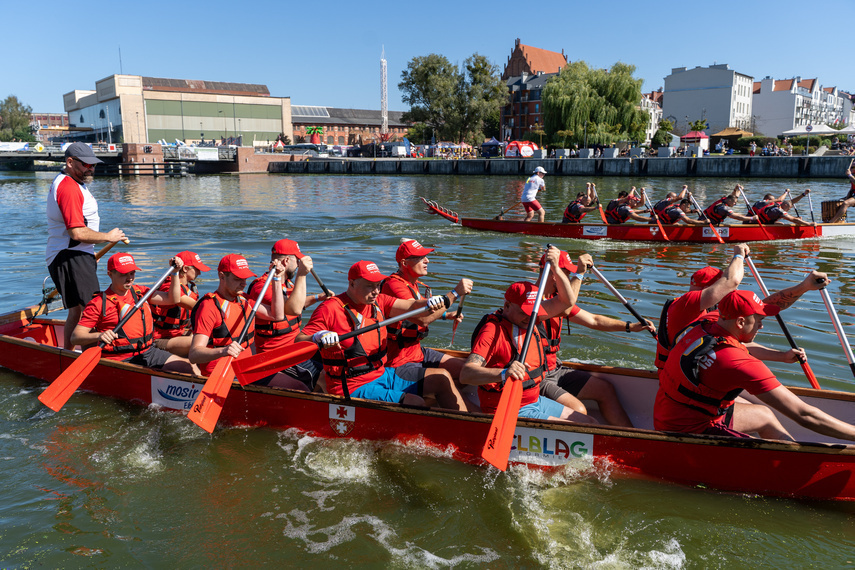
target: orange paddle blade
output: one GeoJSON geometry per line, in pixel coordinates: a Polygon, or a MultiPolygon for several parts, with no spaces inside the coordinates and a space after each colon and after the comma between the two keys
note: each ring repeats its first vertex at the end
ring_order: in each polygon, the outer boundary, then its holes
{"type": "Polygon", "coordinates": [[[101,349],[98,345],[88,349],[78,356],[73,363],[42,392],[38,399],[51,409],[57,412],[62,408],[74,392],[78,388],[99,362],[101,354],[101,349]]]}
{"type": "Polygon", "coordinates": [[[233,357],[223,357],[218,362],[197,398],[188,414],[188,418],[209,433],[213,432],[233,382],[234,374],[232,367],[233,357]]]}
{"type": "Polygon", "coordinates": [[[821,389],[819,384],[807,361],[804,361],[799,363],[803,370],[811,385],[815,389],[821,389]]]}
{"type": "Polygon", "coordinates": [[[603,209],[601,204],[598,204],[599,208],[599,212],[602,220],[604,224],[607,224],[608,223],[605,216],[603,209]]]}
{"type": "Polygon", "coordinates": [[[513,440],[523,392],[522,382],[509,380],[505,384],[481,456],[492,465],[503,471],[507,469],[509,456],[513,440]]]}
{"type": "Polygon", "coordinates": [[[233,368],[241,385],[247,385],[289,367],[309,359],[317,352],[318,346],[313,342],[305,341],[277,349],[269,352],[265,352],[239,359],[233,363],[233,368]]]}

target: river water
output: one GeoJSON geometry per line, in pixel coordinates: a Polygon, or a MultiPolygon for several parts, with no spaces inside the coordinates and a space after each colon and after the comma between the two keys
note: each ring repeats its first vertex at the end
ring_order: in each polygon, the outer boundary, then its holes
{"type": "MultiPolygon", "coordinates": [[[[77,393],[57,415],[37,402],[41,382],[0,369],[0,563],[4,567],[290,567],[343,565],[347,567],[636,568],[831,568],[855,566],[855,518],[851,509],[831,505],[718,493],[623,477],[581,461],[552,476],[516,467],[505,473],[458,463],[436,452],[392,444],[316,439],[294,430],[218,429],[211,437],[182,416],[77,393]]],[[[465,350],[477,317],[501,305],[503,291],[512,280],[532,279],[546,239],[466,230],[426,213],[419,196],[436,200],[466,216],[491,217],[516,202],[522,181],[503,177],[379,176],[296,176],[263,174],[180,178],[96,179],[91,188],[99,201],[103,229],[120,226],[130,238],[143,285],[157,278],[170,255],[191,248],[212,268],[224,253],[242,252],[260,274],[273,241],[289,236],[314,258],[317,272],[336,293],[346,288],[346,269],[361,258],[375,261],[385,273],[395,270],[394,253],[401,237],[412,237],[434,248],[427,283],[442,292],[464,275],[476,281],[453,347],[465,350]]],[[[602,272],[644,316],[656,319],[665,300],[685,290],[690,274],[707,263],[721,266],[729,260],[732,246],[596,242],[556,239],[555,243],[573,255],[589,251],[602,272]]],[[[39,302],[44,277],[45,201],[51,174],[0,172],[0,204],[4,229],[0,242],[0,313],[39,302]]],[[[771,291],[796,284],[807,270],[817,268],[831,275],[830,293],[850,335],[855,319],[851,238],[753,244],[754,259],[771,291]]],[[[824,389],[855,391],[855,384],[819,294],[812,291],[783,314],[824,389]]],[[[655,346],[649,335],[598,332],[576,327],[562,345],[562,358],[651,369],[655,346]]],[[[551,219],[559,219],[567,202],[584,188],[584,179],[549,177],[541,201],[551,219]]],[[[595,179],[603,200],[632,185],[648,187],[655,199],[682,186],[683,179],[595,179]]],[[[586,280],[578,304],[591,311],[623,319],[632,318],[601,284],[586,280]]],[[[709,203],[734,186],[736,179],[685,180],[701,203],[709,203]]],[[[816,218],[821,201],[841,197],[848,189],[842,180],[811,180],[816,218]]],[[[797,180],[751,180],[746,188],[750,198],[806,186],[797,180]]],[[[798,365],[771,365],[785,384],[808,386],[798,365]]],[[[783,349],[787,342],[771,318],[757,341],[783,349]]],[[[432,327],[428,345],[450,347],[451,327],[441,321],[432,327]]],[[[216,288],[214,271],[199,281],[201,292],[216,288]]],[[[748,271],[742,287],[759,291],[748,271]]],[[[808,218],[805,200],[798,209],[808,218]]]]}

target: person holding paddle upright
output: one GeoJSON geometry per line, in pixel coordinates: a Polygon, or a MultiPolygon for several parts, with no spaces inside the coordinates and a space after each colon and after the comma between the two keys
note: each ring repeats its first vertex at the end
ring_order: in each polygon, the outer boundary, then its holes
{"type": "MultiPolygon", "coordinates": [[[[424,318],[424,324],[403,321],[387,326],[389,366],[393,368],[400,377],[412,381],[419,381],[436,374],[446,377],[451,383],[458,377],[465,361],[463,358],[455,357],[422,346],[420,341],[428,336],[429,330],[427,324],[439,319],[447,319],[454,320],[455,316],[442,307],[424,318]]],[[[418,286],[424,287],[424,297],[431,297],[431,289],[419,280],[427,275],[429,260],[428,255],[436,249],[423,247],[417,240],[405,239],[396,251],[396,258],[399,267],[397,271],[386,278],[381,287],[381,292],[392,297],[405,300],[423,299],[418,286]]],[[[448,294],[453,299],[460,300],[472,291],[473,282],[463,277],[448,294]]],[[[464,317],[461,313],[458,322],[464,317]]]]}
{"type": "Polygon", "coordinates": [[[327,390],[330,394],[414,405],[424,405],[423,395],[433,395],[441,408],[466,411],[466,403],[450,377],[437,375],[427,376],[422,381],[411,381],[396,375],[394,368],[386,368],[387,332],[385,326],[371,327],[389,317],[395,317],[410,311],[424,309],[409,319],[418,324],[426,324],[432,314],[442,307],[450,308],[453,295],[433,296],[428,299],[399,299],[381,292],[381,284],[386,277],[373,262],[363,260],[354,264],[348,271],[348,287],[346,291],[323,302],[313,313],[308,323],[297,337],[297,342],[311,341],[320,345],[327,390]],[[370,329],[362,334],[339,342],[339,336],[363,328],[370,329]]]}
{"type": "MultiPolygon", "coordinates": [[[[540,395],[540,385],[547,371],[547,359],[544,347],[545,341],[535,326],[531,339],[521,363],[519,355],[531,318],[541,322],[558,316],[574,305],[586,267],[594,265],[591,256],[583,253],[579,259],[579,270],[571,280],[563,271],[556,271],[557,295],[541,302],[537,313],[533,314],[538,296],[538,285],[523,281],[514,283],[506,290],[503,308],[483,318],[472,334],[472,349],[460,377],[462,383],[478,386],[479,401],[483,412],[495,415],[506,381],[522,382],[522,405],[519,410],[519,417],[570,421],[582,423],[598,423],[593,418],[540,395]]],[[[561,251],[554,247],[549,247],[546,256],[552,267],[559,267],[561,251]]]]}
{"type": "Polygon", "coordinates": [[[642,222],[647,222],[656,221],[651,217],[644,217],[638,214],[633,208],[642,203],[642,198],[635,194],[637,188],[633,187],[630,192],[623,191],[619,192],[618,197],[610,201],[605,211],[606,220],[608,224],[621,224],[631,219],[642,222]]]}
{"type": "Polygon", "coordinates": [[[714,225],[720,225],[729,217],[745,223],[756,223],[758,219],[756,215],[748,216],[736,213],[732,210],[741,192],[742,188],[738,183],[730,194],[723,196],[706,208],[699,216],[699,220],[705,220],[714,225]]]}
{"type": "MultiPolygon", "coordinates": [[[[157,290],[133,315],[117,334],[114,330],[125,315],[149,291],[148,287],[135,284],[135,278],[138,268],[133,257],[127,253],[116,253],[108,259],[107,272],[111,282],[110,288],[102,292],[96,292],[84,309],[78,324],[71,335],[71,341],[86,349],[99,342],[104,343],[100,357],[170,371],[192,373],[193,369],[188,360],[153,346],[153,315],[149,305],[177,304],[181,296],[180,280],[174,279],[168,292],[157,290]]],[[[183,266],[183,260],[176,256],[169,262],[179,272],[183,266]]]]}
{"type": "MultiPolygon", "coordinates": [[[[195,283],[195,279],[204,271],[211,269],[202,262],[198,254],[191,251],[183,251],[175,256],[183,260],[183,266],[177,274],[181,290],[180,303],[169,305],[152,305],[152,311],[154,318],[154,331],[155,345],[159,348],[183,357],[188,357],[191,342],[190,319],[190,312],[195,305],[199,297],[195,283]]],[[[166,292],[170,291],[174,277],[169,276],[159,290],[166,292]]]]}
{"type": "Polygon", "coordinates": [[[847,209],[855,205],[855,159],[853,159],[847,168],[847,175],[850,186],[850,190],[844,198],[842,203],[829,223],[835,223],[846,220],[847,209]]]}
{"type": "Polygon", "coordinates": [[[52,279],[62,298],[63,307],[69,310],[64,329],[64,348],[73,349],[71,338],[85,306],[100,287],[97,275],[97,264],[94,253],[94,244],[105,242],[116,243],[127,239],[124,232],[117,227],[105,233],[99,231],[100,221],[97,202],[87,187],[92,180],[95,165],[101,162],[89,146],[81,142],[73,142],[66,148],[64,168],[51,184],[47,200],[48,237],[46,251],[46,262],[52,279]]]}
{"type": "MultiPolygon", "coordinates": [[[[243,341],[239,343],[238,339],[246,323],[255,303],[244,296],[247,279],[256,276],[250,269],[247,260],[239,254],[230,254],[222,258],[218,266],[219,285],[216,291],[207,294],[198,301],[191,314],[191,323],[193,334],[189,356],[190,362],[200,365],[201,372],[207,376],[211,374],[219,359],[229,356],[235,359],[250,346],[253,334],[253,323],[251,323],[243,341]]],[[[271,305],[259,304],[256,315],[266,315],[271,320],[282,320],[285,314],[284,305],[284,296],[281,287],[272,287],[271,305]]],[[[281,282],[285,274],[285,267],[278,260],[272,262],[270,267],[274,274],[272,278],[274,282],[281,282]]]]}
{"type": "Polygon", "coordinates": [[[536,198],[538,191],[545,191],[545,183],[544,178],[547,173],[543,166],[538,166],[533,173],[527,180],[524,186],[521,200],[526,212],[525,221],[531,221],[537,212],[539,222],[545,222],[545,211],[536,198]]]}
{"type": "Polygon", "coordinates": [[[590,182],[586,184],[586,191],[578,193],[575,200],[567,205],[563,215],[562,223],[580,223],[587,213],[598,209],[596,203],[595,185],[590,182]]]}

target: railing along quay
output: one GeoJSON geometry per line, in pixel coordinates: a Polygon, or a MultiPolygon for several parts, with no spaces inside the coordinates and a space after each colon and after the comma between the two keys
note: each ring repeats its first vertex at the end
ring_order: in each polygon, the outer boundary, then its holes
{"type": "Polygon", "coordinates": [[[189,172],[188,163],[180,162],[144,163],[135,163],[103,164],[97,166],[95,174],[99,176],[160,176],[181,177],[188,176],[189,172]]]}

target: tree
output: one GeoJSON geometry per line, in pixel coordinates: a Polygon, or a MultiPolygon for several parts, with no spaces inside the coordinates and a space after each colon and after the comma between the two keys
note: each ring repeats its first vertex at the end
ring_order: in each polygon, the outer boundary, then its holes
{"type": "Polygon", "coordinates": [[[658,129],[652,138],[651,143],[652,145],[657,147],[662,146],[666,146],[670,144],[672,135],[671,134],[674,128],[674,124],[668,119],[661,119],[658,124],[658,129]]]}
{"type": "Polygon", "coordinates": [[[35,138],[32,133],[31,121],[32,109],[31,107],[20,102],[15,95],[10,95],[0,103],[0,140],[4,141],[8,141],[14,138],[34,142],[35,138]]]}
{"type": "Polygon", "coordinates": [[[484,136],[485,124],[495,120],[495,115],[504,103],[507,95],[497,67],[489,62],[487,58],[476,53],[466,59],[460,68],[453,65],[443,56],[435,54],[413,58],[402,73],[402,79],[398,86],[403,94],[402,100],[410,106],[410,110],[404,114],[403,119],[415,123],[423,123],[434,130],[439,137],[459,142],[467,140],[480,143],[484,136]]]}
{"type": "Polygon", "coordinates": [[[640,108],[642,80],[633,78],[634,66],[618,62],[609,69],[590,69],[584,61],[576,61],[566,66],[546,84],[542,94],[543,102],[544,127],[549,138],[561,131],[573,131],[572,135],[564,138],[580,145],[585,143],[586,135],[588,143],[607,145],[622,140],[643,140],[648,116],[640,108]]]}
{"type": "Polygon", "coordinates": [[[689,127],[691,131],[704,131],[708,126],[706,119],[702,119],[691,122],[689,127]]]}

